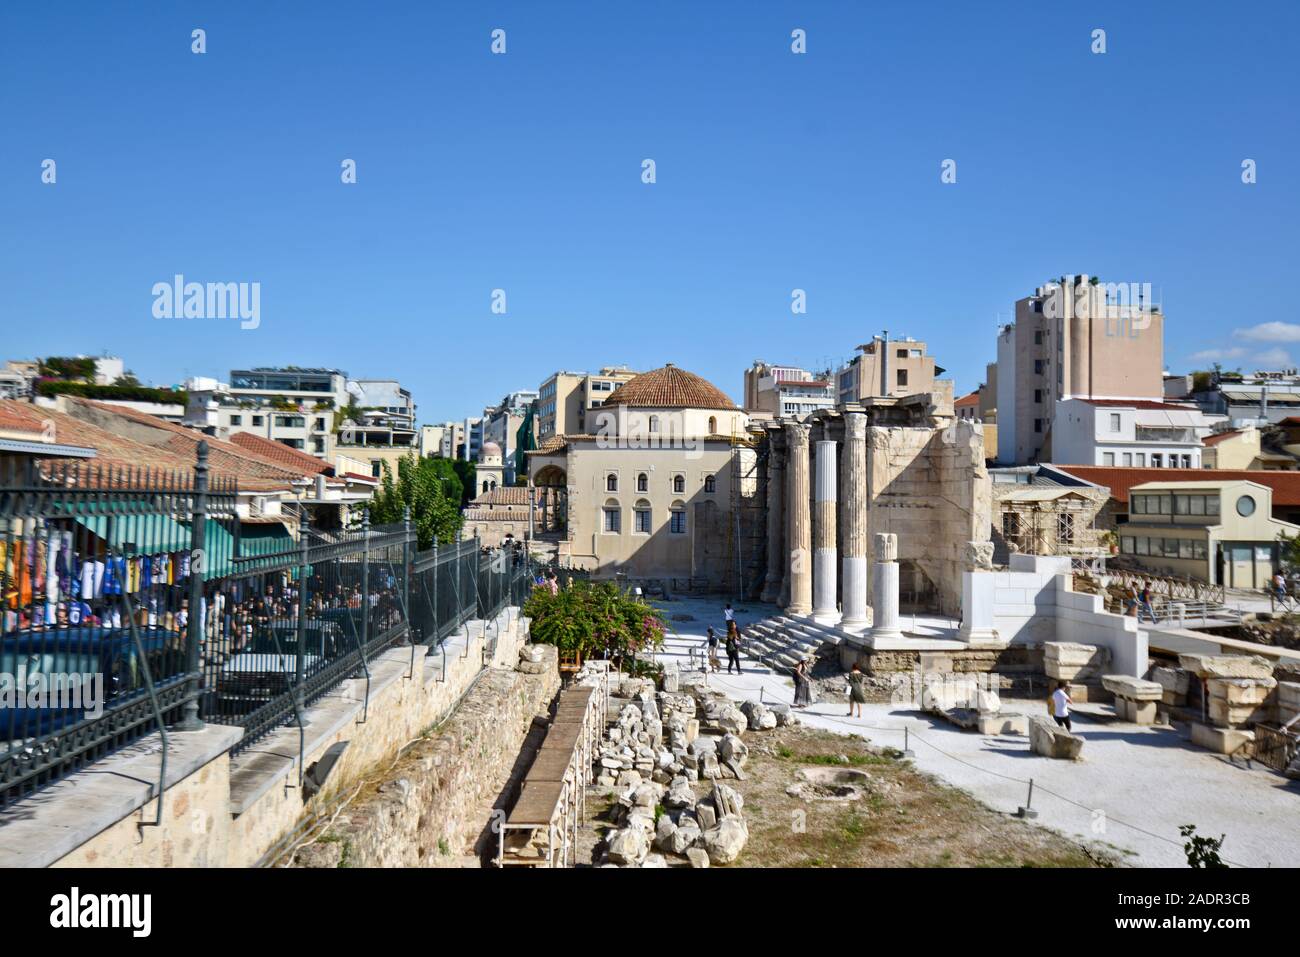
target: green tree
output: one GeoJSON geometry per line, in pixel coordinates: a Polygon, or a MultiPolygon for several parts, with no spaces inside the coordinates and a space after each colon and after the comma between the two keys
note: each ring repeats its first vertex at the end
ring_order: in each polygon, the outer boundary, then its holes
{"type": "Polygon", "coordinates": [[[454,489],[445,488],[442,473],[433,463],[437,460],[418,457],[413,452],[398,461],[396,477],[387,462],[383,463],[381,485],[370,503],[371,524],[386,524],[402,522],[406,507],[411,509],[411,519],[417,533],[418,547],[423,550],[432,547],[434,540],[444,543],[458,540],[463,520],[459,510],[459,497],[454,489]]]}

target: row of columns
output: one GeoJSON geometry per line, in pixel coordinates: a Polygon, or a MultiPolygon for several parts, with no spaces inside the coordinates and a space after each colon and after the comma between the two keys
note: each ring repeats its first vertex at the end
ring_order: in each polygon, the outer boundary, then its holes
{"type": "MultiPolygon", "coordinates": [[[[857,632],[865,629],[870,621],[868,603],[866,414],[860,412],[844,413],[843,462],[840,461],[840,443],[830,438],[818,439],[812,456],[809,424],[789,423],[771,437],[768,464],[768,564],[763,599],[783,605],[790,615],[810,615],[817,621],[857,632]],[[842,608],[836,601],[842,591],[842,608]]],[[[893,607],[897,607],[897,564],[893,564],[893,607]]]]}

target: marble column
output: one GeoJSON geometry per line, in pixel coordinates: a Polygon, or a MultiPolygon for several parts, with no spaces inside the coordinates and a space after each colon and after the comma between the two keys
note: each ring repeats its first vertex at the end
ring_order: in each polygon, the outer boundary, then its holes
{"type": "Polygon", "coordinates": [[[792,423],[785,425],[789,482],[786,511],[789,516],[788,543],[788,567],[789,601],[785,610],[792,615],[808,615],[812,606],[812,576],[809,438],[809,425],[792,423]]]}
{"type": "Polygon", "coordinates": [[[897,562],[897,536],[892,533],[878,533],[874,536],[875,552],[875,561],[873,569],[873,606],[874,624],[869,634],[873,642],[882,639],[897,639],[903,637],[899,622],[899,566],[897,562]]]}
{"type": "Polygon", "coordinates": [[[786,566],[784,546],[785,542],[784,485],[784,447],[778,444],[773,433],[769,433],[769,448],[767,464],[767,568],[764,587],[760,599],[765,602],[776,602],[782,594],[786,566]]]}
{"type": "Polygon", "coordinates": [[[838,573],[837,532],[838,485],[837,472],[838,442],[823,438],[816,443],[815,467],[813,580],[814,596],[813,618],[821,624],[836,624],[840,617],[837,605],[837,577],[838,573]]]}
{"type": "Polygon", "coordinates": [[[844,478],[841,512],[844,555],[842,561],[842,630],[858,633],[870,624],[867,609],[868,570],[867,566],[866,417],[864,413],[845,413],[844,478]]]}

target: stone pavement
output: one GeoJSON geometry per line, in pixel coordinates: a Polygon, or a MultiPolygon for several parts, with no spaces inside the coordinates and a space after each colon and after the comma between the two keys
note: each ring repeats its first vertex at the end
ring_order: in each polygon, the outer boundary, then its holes
{"type": "MultiPolygon", "coordinates": [[[[1136,866],[1186,866],[1178,825],[1195,824],[1200,835],[1227,836],[1221,852],[1226,861],[1245,866],[1300,866],[1300,785],[1258,765],[1250,769],[1187,743],[1185,729],[1135,725],[1115,720],[1109,706],[1083,705],[1075,710],[1074,730],[1085,739],[1082,762],[1053,761],[1030,753],[1027,737],[985,736],[959,730],[936,718],[882,704],[863,705],[863,718],[849,718],[843,703],[822,702],[795,713],[809,726],[865,737],[875,744],[902,748],[907,727],[917,767],[969,792],[993,809],[1013,814],[1025,802],[1028,779],[1035,779],[1033,806],[1039,813],[1037,823],[1084,841],[1102,841],[1124,851],[1126,860],[1136,866]]],[[[703,648],[705,629],[710,623],[721,637],[725,632],[722,610],[725,600],[689,598],[661,604],[672,628],[660,660],[687,663],[690,647],[703,648]],[[677,614],[693,615],[692,621],[672,621],[677,614]]],[[[725,673],[726,654],[719,654],[724,669],[707,680],[735,698],[790,703],[794,692],[789,678],[745,657],[740,675],[725,673]]],[[[753,604],[739,606],[736,617],[743,635],[747,624],[781,612],[771,606],[753,604]]],[[[1003,710],[1044,713],[1044,702],[1007,700],[1003,710]]]]}

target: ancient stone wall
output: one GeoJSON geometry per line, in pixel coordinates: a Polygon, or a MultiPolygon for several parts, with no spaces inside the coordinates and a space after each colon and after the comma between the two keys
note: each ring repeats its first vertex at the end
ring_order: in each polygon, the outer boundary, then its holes
{"type": "Polygon", "coordinates": [[[382,777],[363,791],[319,837],[295,852],[291,867],[431,867],[462,866],[474,862],[494,837],[488,828],[494,803],[510,781],[512,769],[535,716],[544,716],[560,685],[555,647],[539,646],[542,657],[540,673],[529,674],[507,669],[486,670],[444,725],[411,747],[382,777]]]}
{"type": "Polygon", "coordinates": [[[943,429],[924,427],[869,427],[867,445],[867,534],[889,532],[898,535],[899,565],[916,569],[933,590],[934,611],[959,617],[966,542],[987,540],[991,521],[991,485],[984,462],[982,427],[978,424],[955,419],[943,429]]]}

